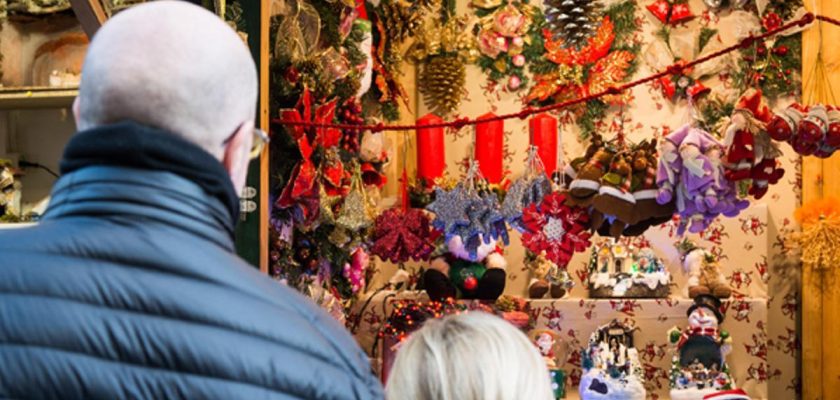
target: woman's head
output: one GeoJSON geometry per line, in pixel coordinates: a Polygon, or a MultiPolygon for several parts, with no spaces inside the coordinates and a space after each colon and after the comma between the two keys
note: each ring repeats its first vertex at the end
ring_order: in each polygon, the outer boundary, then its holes
{"type": "Polygon", "coordinates": [[[518,399],[547,400],[552,398],[549,375],[546,365],[534,345],[530,343],[526,336],[507,322],[492,315],[478,312],[470,312],[429,321],[401,346],[387,383],[386,392],[389,400],[411,399],[416,400],[514,400],[518,399]]]}

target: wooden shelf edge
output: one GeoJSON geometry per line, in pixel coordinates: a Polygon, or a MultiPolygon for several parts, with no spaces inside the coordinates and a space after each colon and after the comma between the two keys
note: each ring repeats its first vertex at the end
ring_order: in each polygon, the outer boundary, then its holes
{"type": "Polygon", "coordinates": [[[0,110],[30,109],[45,108],[69,108],[78,94],[78,88],[0,88],[0,110]]]}

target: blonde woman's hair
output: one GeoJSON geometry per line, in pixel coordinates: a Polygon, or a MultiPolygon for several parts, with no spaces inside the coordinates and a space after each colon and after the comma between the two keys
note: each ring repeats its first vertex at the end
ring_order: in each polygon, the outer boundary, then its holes
{"type": "Polygon", "coordinates": [[[471,312],[429,321],[400,347],[386,386],[387,400],[553,400],[549,374],[545,363],[535,347],[524,334],[505,321],[489,314],[478,312],[471,312]]]}

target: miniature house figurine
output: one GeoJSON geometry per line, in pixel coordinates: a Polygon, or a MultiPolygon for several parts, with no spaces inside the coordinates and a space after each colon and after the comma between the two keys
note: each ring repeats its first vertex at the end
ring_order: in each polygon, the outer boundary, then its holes
{"type": "Polygon", "coordinates": [[[580,384],[580,395],[582,399],[645,399],[646,393],[643,383],[643,370],[633,342],[633,334],[637,328],[631,323],[624,323],[614,320],[609,324],[602,326],[590,336],[588,347],[582,351],[582,365],[584,372],[580,384]]]}
{"type": "Polygon", "coordinates": [[[705,294],[694,297],[694,303],[688,310],[688,328],[681,330],[675,327],[669,333],[670,342],[676,345],[677,353],[673,359],[671,373],[671,400],[701,400],[706,396],[722,390],[730,390],[734,387],[725,358],[731,349],[731,340],[727,332],[718,328],[724,317],[720,310],[721,302],[716,296],[705,294]]]}
{"type": "Polygon", "coordinates": [[[650,248],[639,249],[633,246],[626,245],[613,239],[608,239],[593,247],[589,265],[589,277],[587,282],[591,298],[664,298],[669,295],[671,278],[663,263],[650,248]]]}

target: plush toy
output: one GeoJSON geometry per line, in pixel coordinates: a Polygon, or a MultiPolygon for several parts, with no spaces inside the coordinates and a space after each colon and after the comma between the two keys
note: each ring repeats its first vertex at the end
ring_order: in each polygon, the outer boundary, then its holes
{"type": "Polygon", "coordinates": [[[434,301],[442,301],[449,298],[473,299],[495,301],[503,292],[505,287],[507,263],[497,246],[495,239],[488,242],[482,241],[473,257],[465,247],[461,237],[456,235],[447,240],[448,253],[443,256],[433,259],[423,276],[423,285],[430,299],[434,301]]]}
{"type": "Polygon", "coordinates": [[[550,297],[556,299],[564,297],[574,284],[567,271],[559,268],[556,264],[547,259],[545,251],[526,263],[529,268],[532,272],[532,278],[529,285],[529,297],[533,299],[538,299],[542,298],[548,293],[550,297]]]}
{"type": "Polygon", "coordinates": [[[598,194],[602,184],[602,178],[607,172],[614,157],[614,153],[605,147],[600,146],[593,150],[593,155],[585,161],[576,175],[575,179],[571,181],[569,188],[569,199],[574,205],[585,206],[591,205],[594,199],[596,194],[598,194]]]}
{"type": "Polygon", "coordinates": [[[732,292],[721,271],[717,260],[714,255],[703,249],[698,247],[688,240],[685,240],[678,245],[682,258],[684,271],[689,274],[688,283],[688,295],[691,299],[704,295],[710,295],[720,299],[730,298],[732,292]]]}
{"type": "MultiPolygon", "coordinates": [[[[751,179],[748,193],[757,199],[761,198],[767,193],[769,185],[777,183],[784,174],[784,170],[780,168],[778,159],[782,154],[778,146],[770,139],[774,136],[780,137],[785,135],[784,128],[785,121],[780,122],[774,119],[766,105],[763,101],[759,90],[750,90],[739,101],[731,118],[725,134],[724,144],[726,148],[725,161],[727,179],[736,182],[751,179]],[[776,132],[771,135],[770,130],[776,132]]],[[[818,143],[809,139],[808,143],[818,143]]],[[[826,124],[827,128],[827,114],[825,114],[826,124]]],[[[822,123],[822,118],[816,118],[822,123]]]]}
{"type": "Polygon", "coordinates": [[[644,141],[636,148],[633,163],[633,174],[632,193],[636,203],[633,211],[632,224],[626,228],[622,234],[624,236],[638,236],[645,232],[649,227],[659,225],[671,220],[675,210],[673,201],[661,205],[656,201],[657,192],[656,178],[657,168],[656,139],[649,142],[644,141]]]}
{"type": "Polygon", "coordinates": [[[682,235],[686,229],[693,233],[699,233],[721,214],[730,217],[736,216],[749,205],[748,201],[738,199],[734,182],[725,179],[721,152],[723,145],[709,133],[700,129],[687,125],[665,137],[660,148],[660,158],[656,176],[658,185],[657,202],[663,206],[674,200],[677,213],[680,218],[677,234],[682,235]]]}

